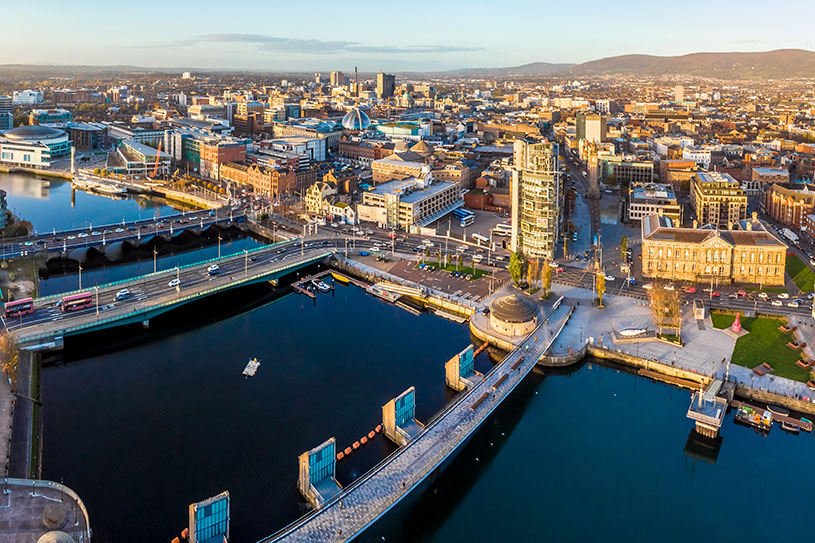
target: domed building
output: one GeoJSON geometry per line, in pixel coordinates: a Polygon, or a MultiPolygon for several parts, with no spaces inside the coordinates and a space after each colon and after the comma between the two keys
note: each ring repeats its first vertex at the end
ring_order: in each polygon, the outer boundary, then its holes
{"type": "Polygon", "coordinates": [[[371,122],[367,114],[358,107],[354,107],[343,117],[342,124],[343,128],[350,131],[363,131],[371,126],[371,122]]]}
{"type": "Polygon", "coordinates": [[[62,130],[45,126],[19,126],[0,135],[0,163],[26,167],[49,167],[53,159],[67,156],[71,149],[71,142],[66,132],[62,130]]]}
{"type": "Polygon", "coordinates": [[[490,305],[490,327],[495,331],[506,336],[515,337],[529,335],[538,325],[538,305],[534,298],[523,294],[512,294],[494,299],[490,305]]]}

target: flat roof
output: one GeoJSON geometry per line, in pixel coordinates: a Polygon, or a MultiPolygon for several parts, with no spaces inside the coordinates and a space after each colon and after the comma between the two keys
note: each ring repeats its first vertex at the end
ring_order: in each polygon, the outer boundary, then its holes
{"type": "Polygon", "coordinates": [[[380,184],[373,188],[369,193],[375,194],[383,196],[387,194],[400,194],[400,201],[406,203],[415,203],[450,188],[454,183],[442,181],[435,181],[429,187],[423,188],[417,187],[418,181],[413,177],[402,180],[395,180],[380,184]],[[412,188],[413,190],[408,193],[412,188]]]}

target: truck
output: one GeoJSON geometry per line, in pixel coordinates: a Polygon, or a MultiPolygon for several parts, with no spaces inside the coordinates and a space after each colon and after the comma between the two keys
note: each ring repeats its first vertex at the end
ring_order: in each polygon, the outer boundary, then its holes
{"type": "Polygon", "coordinates": [[[793,232],[788,228],[784,228],[781,232],[783,236],[793,243],[797,243],[799,240],[799,236],[793,232]]]}

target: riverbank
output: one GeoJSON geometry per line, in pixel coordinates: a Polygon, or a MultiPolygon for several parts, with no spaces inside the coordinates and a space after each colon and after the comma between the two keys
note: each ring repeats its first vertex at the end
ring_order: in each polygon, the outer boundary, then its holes
{"type": "Polygon", "coordinates": [[[74,177],[68,172],[62,172],[50,170],[44,170],[14,167],[4,167],[0,166],[0,173],[13,174],[22,174],[35,175],[45,177],[49,177],[70,180],[74,177]]]}

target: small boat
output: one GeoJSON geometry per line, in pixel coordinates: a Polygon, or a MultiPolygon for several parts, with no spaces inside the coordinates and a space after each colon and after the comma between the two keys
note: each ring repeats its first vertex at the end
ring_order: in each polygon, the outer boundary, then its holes
{"type": "Polygon", "coordinates": [[[348,284],[350,283],[350,279],[340,274],[331,271],[331,275],[335,281],[337,281],[343,284],[348,284]]]}
{"type": "Polygon", "coordinates": [[[789,416],[790,411],[788,409],[775,405],[767,405],[767,409],[771,412],[776,415],[787,416],[789,416]]]}
{"type": "Polygon", "coordinates": [[[317,289],[321,292],[326,293],[330,291],[330,287],[327,284],[320,280],[316,279],[312,279],[311,284],[317,289]]]}
{"type": "Polygon", "coordinates": [[[738,422],[752,426],[762,432],[769,432],[772,426],[772,413],[764,409],[763,413],[755,410],[751,408],[742,406],[738,408],[734,415],[734,419],[738,422]]]}
{"type": "Polygon", "coordinates": [[[255,375],[261,363],[256,358],[252,358],[248,363],[244,369],[242,373],[246,377],[255,375]]]}
{"type": "Polygon", "coordinates": [[[783,430],[793,434],[798,434],[800,430],[799,427],[788,423],[785,421],[781,423],[781,425],[782,430],[783,430]]]}

